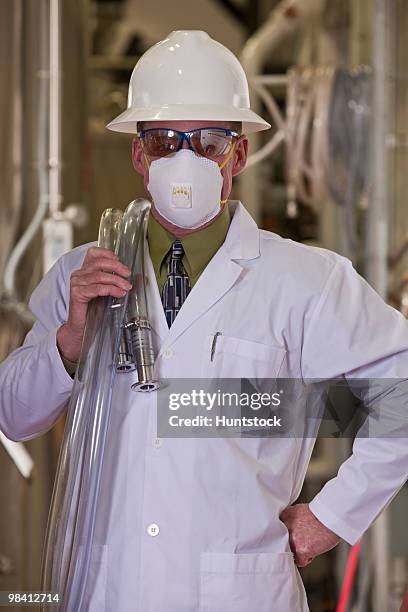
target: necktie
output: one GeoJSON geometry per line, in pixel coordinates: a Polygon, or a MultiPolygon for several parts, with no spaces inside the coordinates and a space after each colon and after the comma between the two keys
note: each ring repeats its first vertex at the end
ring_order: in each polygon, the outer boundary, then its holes
{"type": "Polygon", "coordinates": [[[168,263],[168,275],[162,291],[162,301],[168,325],[170,328],[174,321],[191,288],[189,279],[182,262],[182,258],[184,254],[184,249],[180,240],[177,239],[173,242],[168,263]]]}

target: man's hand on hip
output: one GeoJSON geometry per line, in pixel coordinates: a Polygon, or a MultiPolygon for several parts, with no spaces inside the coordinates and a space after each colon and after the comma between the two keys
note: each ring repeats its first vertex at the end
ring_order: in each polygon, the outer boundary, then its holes
{"type": "Polygon", "coordinates": [[[286,526],[288,530],[291,549],[295,556],[295,563],[300,567],[306,566],[317,556],[332,549],[340,542],[340,539],[336,534],[321,523],[310,510],[308,504],[298,504],[288,507],[281,513],[280,518],[286,526]]]}

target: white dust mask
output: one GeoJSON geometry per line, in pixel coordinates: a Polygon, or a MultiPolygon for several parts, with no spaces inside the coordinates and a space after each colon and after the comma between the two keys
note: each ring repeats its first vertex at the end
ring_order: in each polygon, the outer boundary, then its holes
{"type": "Polygon", "coordinates": [[[206,223],[215,217],[222,208],[221,199],[221,192],[223,184],[223,178],[219,167],[217,163],[195,153],[188,149],[180,149],[177,153],[165,156],[150,163],[148,189],[153,199],[155,207],[162,217],[171,223],[181,228],[195,229],[206,223]]]}

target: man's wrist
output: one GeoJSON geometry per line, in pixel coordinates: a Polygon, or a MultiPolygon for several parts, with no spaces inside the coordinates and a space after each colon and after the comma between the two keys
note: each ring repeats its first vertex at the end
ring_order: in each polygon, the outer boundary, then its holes
{"type": "Polygon", "coordinates": [[[339,537],[351,545],[355,544],[359,539],[361,537],[362,533],[355,529],[352,521],[349,516],[347,519],[343,516],[341,505],[338,503],[334,510],[332,509],[333,504],[327,498],[326,492],[323,488],[308,505],[310,510],[319,521],[339,537]]]}
{"type": "Polygon", "coordinates": [[[60,356],[65,369],[69,375],[73,378],[75,374],[77,366],[77,362],[73,362],[67,359],[60,353],[60,356]]]}
{"type": "Polygon", "coordinates": [[[80,348],[78,349],[81,345],[82,339],[76,339],[74,335],[70,331],[65,322],[57,331],[56,336],[56,342],[58,350],[63,361],[68,364],[72,364],[76,367],[79,358],[80,348]]]}

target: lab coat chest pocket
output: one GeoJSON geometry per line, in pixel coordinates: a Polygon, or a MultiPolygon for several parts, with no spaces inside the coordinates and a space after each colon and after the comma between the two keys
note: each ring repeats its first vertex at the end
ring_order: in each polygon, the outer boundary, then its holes
{"type": "Polygon", "coordinates": [[[200,581],[200,612],[224,612],[228,611],[243,612],[286,612],[301,609],[299,591],[297,587],[296,571],[292,553],[271,553],[243,554],[206,552],[201,554],[200,581]]]}
{"type": "Polygon", "coordinates": [[[202,357],[202,378],[237,378],[264,379],[277,377],[286,355],[286,350],[281,346],[263,343],[256,341],[221,334],[216,336],[212,335],[207,336],[202,357]]]}

